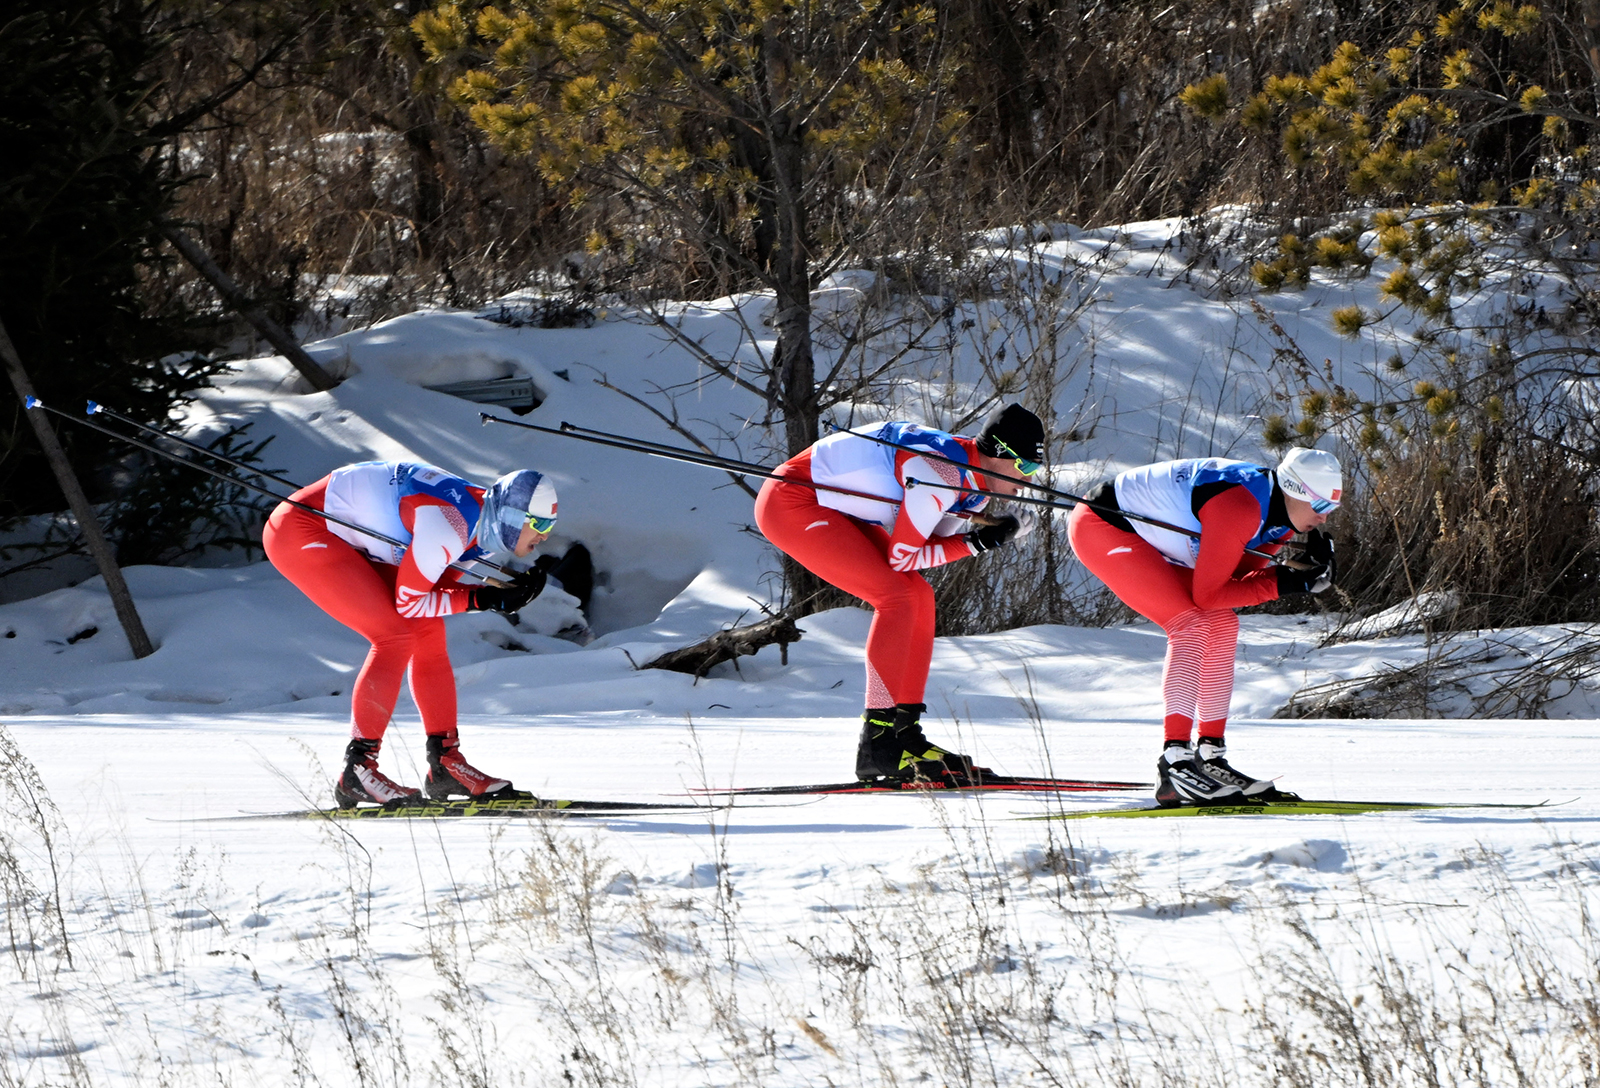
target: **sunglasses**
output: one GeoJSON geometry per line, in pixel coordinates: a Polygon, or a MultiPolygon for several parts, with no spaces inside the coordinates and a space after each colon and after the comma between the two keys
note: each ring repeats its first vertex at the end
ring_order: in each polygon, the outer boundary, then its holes
{"type": "Polygon", "coordinates": [[[1319,515],[1324,515],[1329,513],[1338,507],[1340,503],[1336,501],[1324,499],[1313,499],[1308,501],[1312,510],[1319,515]]]}
{"type": "Polygon", "coordinates": [[[539,517],[529,514],[526,518],[526,524],[541,534],[549,534],[556,523],[556,517],[539,517]]]}
{"type": "Polygon", "coordinates": [[[1042,463],[1024,459],[1013,450],[1005,443],[997,438],[993,438],[995,445],[1014,460],[1014,464],[1018,471],[1025,477],[1031,477],[1042,469],[1042,463]]]}

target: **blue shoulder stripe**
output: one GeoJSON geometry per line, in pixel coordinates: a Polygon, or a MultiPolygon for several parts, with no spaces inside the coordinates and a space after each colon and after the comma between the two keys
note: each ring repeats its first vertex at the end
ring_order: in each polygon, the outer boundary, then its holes
{"type": "MultiPolygon", "coordinates": [[[[882,439],[913,450],[924,449],[967,465],[971,464],[967,449],[952,434],[906,422],[891,422],[883,425],[877,435],[882,439]]],[[[984,495],[962,494],[950,510],[953,514],[981,507],[987,500],[984,495]]],[[[963,469],[963,486],[973,486],[974,482],[966,476],[974,469],[963,469]]]]}
{"type": "MultiPolygon", "coordinates": [[[[405,466],[400,482],[400,497],[421,494],[437,499],[454,507],[467,525],[474,527],[474,533],[481,514],[481,505],[472,495],[467,481],[426,465],[413,464],[405,466]]],[[[462,562],[478,559],[489,553],[474,543],[460,558],[462,562]]]]}
{"type": "Polygon", "coordinates": [[[1294,533],[1293,527],[1267,526],[1273,490],[1273,481],[1268,469],[1245,462],[1236,462],[1219,467],[1202,467],[1194,475],[1193,484],[1194,490],[1209,484],[1231,484],[1245,487],[1256,500],[1260,509],[1262,527],[1247,546],[1252,548],[1281,541],[1294,533]]]}

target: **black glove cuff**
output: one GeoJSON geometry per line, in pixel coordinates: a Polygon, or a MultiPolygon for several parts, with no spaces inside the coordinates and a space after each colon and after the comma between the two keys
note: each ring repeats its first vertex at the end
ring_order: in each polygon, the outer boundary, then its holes
{"type": "Polygon", "coordinates": [[[1275,567],[1278,596],[1282,598],[1288,596],[1310,593],[1310,586],[1321,571],[1305,571],[1282,565],[1275,567]]]}

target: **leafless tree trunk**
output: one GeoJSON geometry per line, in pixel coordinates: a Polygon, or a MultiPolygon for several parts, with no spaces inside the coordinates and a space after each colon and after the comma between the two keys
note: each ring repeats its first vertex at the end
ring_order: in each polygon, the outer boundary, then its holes
{"type": "Polygon", "coordinates": [[[338,384],[264,309],[251,300],[227,274],[210,257],[200,245],[172,223],[162,225],[162,233],[195,269],[208,280],[228,304],[238,310],[298,371],[319,392],[331,390],[338,384]]]}
{"type": "MultiPolygon", "coordinates": [[[[136,659],[149,656],[155,649],[145,630],[115,557],[58,439],[42,411],[30,410],[25,412],[83,534],[89,550],[106,584],[116,613],[136,659]]],[[[25,404],[34,394],[31,382],[4,325],[0,321],[0,353],[19,400],[25,404]]]]}

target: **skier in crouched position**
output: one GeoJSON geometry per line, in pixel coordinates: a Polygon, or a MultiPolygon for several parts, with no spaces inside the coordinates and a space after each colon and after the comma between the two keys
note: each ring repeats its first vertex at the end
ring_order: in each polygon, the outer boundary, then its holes
{"type": "Polygon", "coordinates": [[[545,575],[538,566],[505,585],[461,585],[451,564],[503,550],[525,558],[550,534],[556,520],[557,498],[552,481],[531,469],[508,473],[485,489],[435,467],[408,462],[365,462],[344,467],[291,495],[292,500],[323,511],[350,525],[330,521],[285,501],[274,510],[264,532],[263,546],[273,566],[329,615],[367,638],[372,644],[352,690],[352,736],[334,793],[340,805],[420,803],[422,791],[396,784],[378,769],[379,750],[406,672],[427,735],[427,796],[438,801],[453,797],[530,799],[531,795],[466,763],[459,750],[455,680],[448,656],[443,617],[466,611],[516,612],[542,591],[545,575]],[[403,548],[348,527],[359,526],[405,543],[403,548]]]}
{"type": "Polygon", "coordinates": [[[972,761],[927,740],[920,723],[935,631],[935,596],[922,571],[1005,545],[1032,527],[1032,517],[983,517],[989,498],[959,489],[971,488],[1015,495],[1021,479],[1039,471],[1045,434],[1039,418],[1015,403],[994,415],[978,438],[964,437],[903,422],[874,423],[831,435],[781,465],[759,493],[754,511],[758,526],[770,542],[826,582],[869,603],[875,612],[866,643],[866,706],[856,762],[857,778],[923,779],[935,784],[959,784],[983,773],[972,761]],[[965,464],[964,468],[920,455],[924,451],[965,464]]]}
{"type": "Polygon", "coordinates": [[[1319,528],[1341,501],[1342,473],[1336,457],[1319,449],[1294,449],[1274,470],[1247,462],[1214,458],[1168,461],[1131,469],[1092,490],[1069,517],[1069,540],[1080,561],[1130,607],[1162,627],[1169,637],[1163,676],[1165,746],[1158,763],[1157,802],[1163,806],[1222,803],[1275,797],[1273,783],[1240,773],[1227,761],[1224,734],[1233,685],[1239,623],[1234,609],[1296,594],[1321,593],[1333,583],[1335,568],[1332,539],[1319,528]],[[1275,555],[1296,531],[1307,536],[1293,565],[1275,564],[1246,550],[1275,555]],[[1138,519],[1150,517],[1189,532],[1177,532],[1138,519]],[[1191,732],[1197,733],[1198,748],[1191,748],[1191,732]]]}

